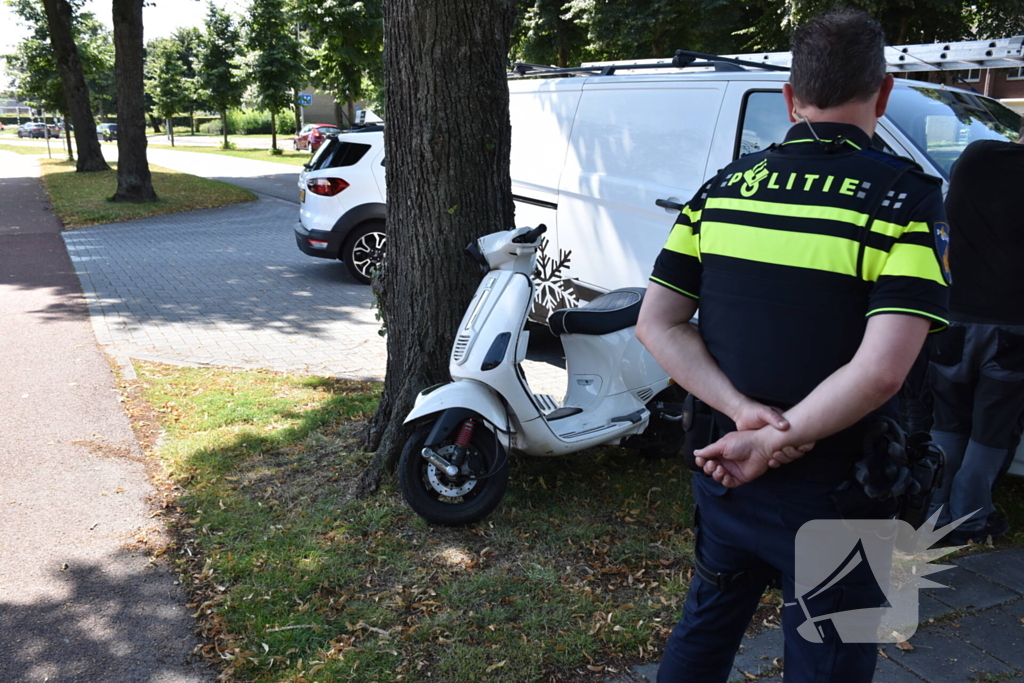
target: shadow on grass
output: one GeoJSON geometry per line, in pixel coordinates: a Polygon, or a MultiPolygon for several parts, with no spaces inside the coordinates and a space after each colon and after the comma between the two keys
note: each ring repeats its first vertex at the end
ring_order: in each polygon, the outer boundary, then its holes
{"type": "Polygon", "coordinates": [[[348,491],[370,456],[354,449],[353,435],[378,398],[375,385],[329,380],[299,380],[264,374],[142,366],[142,378],[152,386],[147,393],[157,408],[167,410],[168,440],[160,452],[185,492],[180,499],[183,545],[196,559],[189,563],[198,601],[208,604],[204,623],[222,659],[245,681],[286,680],[301,676],[338,680],[385,680],[401,674],[408,680],[481,681],[574,680],[591,666],[619,665],[657,658],[667,631],[676,620],[689,573],[690,477],[677,461],[642,461],[633,454],[611,449],[552,459],[512,458],[512,482],[503,504],[484,523],[457,529],[430,527],[408,510],[392,480],[370,499],[354,499],[348,491]]]}

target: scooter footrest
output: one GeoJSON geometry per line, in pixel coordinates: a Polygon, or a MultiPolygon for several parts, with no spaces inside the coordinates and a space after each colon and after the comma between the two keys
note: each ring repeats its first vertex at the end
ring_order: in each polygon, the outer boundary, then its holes
{"type": "Polygon", "coordinates": [[[610,422],[612,423],[627,422],[635,424],[641,421],[644,417],[647,411],[644,408],[627,415],[612,418],[610,422]]]}
{"type": "Polygon", "coordinates": [[[578,407],[562,407],[544,415],[546,420],[551,421],[572,416],[583,412],[583,409],[578,407]]]}

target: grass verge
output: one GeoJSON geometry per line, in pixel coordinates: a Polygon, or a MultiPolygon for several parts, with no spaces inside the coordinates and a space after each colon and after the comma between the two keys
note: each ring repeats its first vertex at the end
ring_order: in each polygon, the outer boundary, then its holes
{"type": "MultiPolygon", "coordinates": [[[[36,147],[17,145],[0,144],[0,150],[5,151],[13,152],[25,155],[39,155],[46,156],[47,152],[46,147],[36,147]]],[[[62,149],[63,153],[59,158],[66,158],[66,149],[62,149]]]]}
{"type": "Polygon", "coordinates": [[[212,154],[216,154],[248,159],[301,166],[311,160],[311,154],[307,152],[281,149],[281,153],[276,155],[272,154],[270,149],[265,148],[259,149],[245,148],[229,150],[225,150],[218,147],[207,147],[180,145],[173,147],[169,145],[156,145],[150,144],[149,148],[212,154]]]}
{"type": "Polygon", "coordinates": [[[219,181],[211,180],[150,165],[154,189],[160,199],[156,202],[137,204],[108,202],[117,189],[116,164],[111,162],[112,171],[76,173],[74,161],[41,160],[43,180],[55,212],[68,229],[98,224],[116,222],[175,212],[216,207],[229,204],[255,200],[256,196],[250,191],[219,181]]]}
{"type": "MultiPolygon", "coordinates": [[[[195,598],[192,606],[208,640],[203,653],[225,666],[229,681],[302,681],[601,681],[632,663],[659,659],[665,637],[677,618],[690,574],[691,537],[689,476],[678,461],[642,461],[626,451],[610,449],[561,458],[513,458],[511,481],[503,505],[483,523],[462,529],[431,528],[405,506],[394,483],[367,500],[352,498],[350,488],[370,457],[354,447],[354,434],[379,400],[379,385],[257,372],[184,368],[138,363],[138,382],[128,384],[135,426],[162,422],[165,439],[155,452],[179,493],[176,557],[195,598]]],[[[140,440],[155,444],[156,438],[140,434],[140,440]]]]}

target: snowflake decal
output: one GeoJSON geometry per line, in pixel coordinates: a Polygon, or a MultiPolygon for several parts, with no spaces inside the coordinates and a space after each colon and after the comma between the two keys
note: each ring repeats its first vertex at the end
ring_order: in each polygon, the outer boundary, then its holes
{"type": "Polygon", "coordinates": [[[570,281],[565,275],[571,261],[571,251],[560,250],[557,261],[546,252],[550,242],[546,239],[542,239],[533,277],[536,284],[536,291],[533,310],[531,317],[538,320],[546,320],[550,313],[561,308],[575,308],[580,304],[570,281]]]}

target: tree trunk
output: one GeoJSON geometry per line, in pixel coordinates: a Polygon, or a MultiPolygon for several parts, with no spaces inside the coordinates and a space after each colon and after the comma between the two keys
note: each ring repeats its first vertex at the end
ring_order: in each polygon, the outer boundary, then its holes
{"type": "Polygon", "coordinates": [[[298,101],[299,90],[298,92],[297,88],[294,92],[294,97],[295,101],[294,108],[295,135],[298,136],[301,131],[302,125],[302,115],[301,110],[302,108],[298,101]]]}
{"type": "Polygon", "coordinates": [[[68,160],[73,162],[75,160],[71,138],[71,132],[68,128],[69,116],[69,112],[63,112],[62,114],[64,121],[64,136],[65,138],[68,156],[68,160]]]}
{"type": "Polygon", "coordinates": [[[277,142],[276,125],[276,112],[271,109],[271,121],[272,133],[271,131],[272,139],[272,145],[271,149],[277,149],[276,140],[277,142]]]}
{"type": "MultiPolygon", "coordinates": [[[[65,98],[69,108],[79,153],[76,171],[83,172],[110,170],[105,162],[93,122],[88,89],[85,80],[83,68],[72,30],[73,13],[69,0],[44,0],[44,4],[51,41],[65,98]]],[[[70,138],[70,131],[65,130],[65,134],[70,138]]],[[[69,159],[73,157],[69,150],[69,159]]],[[[65,125],[68,120],[65,114],[65,125]]]]}
{"type": "Polygon", "coordinates": [[[354,127],[356,123],[355,116],[355,102],[351,99],[347,99],[346,104],[345,110],[349,121],[349,128],[354,127]]]}
{"type": "Polygon", "coordinates": [[[377,452],[358,482],[357,494],[375,492],[383,475],[392,470],[410,431],[401,424],[419,390],[448,378],[448,354],[461,316],[480,280],[478,267],[462,256],[462,249],[478,236],[512,227],[514,213],[509,172],[511,137],[505,62],[515,14],[515,0],[452,0],[440,3],[417,0],[384,0],[385,78],[389,120],[385,130],[385,153],[388,160],[388,260],[374,286],[387,326],[388,359],[386,381],[380,404],[363,435],[365,448],[377,452]],[[422,65],[422,69],[409,69],[410,64],[422,65]]]}
{"type": "Polygon", "coordinates": [[[189,114],[190,122],[190,134],[195,137],[196,134],[195,119],[194,111],[190,110],[189,114]]]}
{"type": "Polygon", "coordinates": [[[228,149],[229,143],[228,138],[227,115],[227,110],[223,108],[220,112],[221,116],[223,139],[223,145],[224,149],[228,149]]]}
{"type": "Polygon", "coordinates": [[[158,200],[153,187],[147,157],[146,118],[143,72],[143,33],[142,12],[143,0],[113,0],[112,12],[115,50],[115,75],[117,92],[118,150],[117,176],[118,180],[117,190],[111,201],[140,203],[158,200]]]}
{"type": "Polygon", "coordinates": [[[169,136],[171,146],[174,147],[175,142],[174,140],[173,121],[173,117],[169,117],[167,120],[167,125],[169,136]]]}

